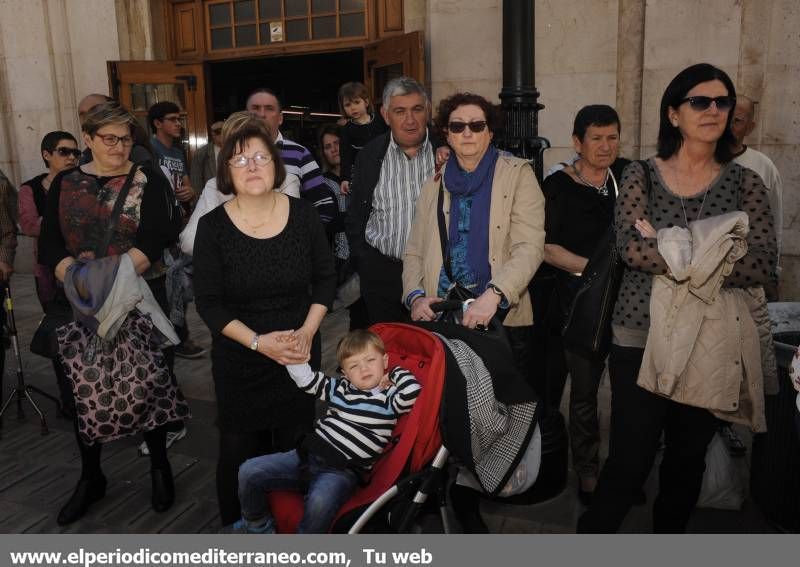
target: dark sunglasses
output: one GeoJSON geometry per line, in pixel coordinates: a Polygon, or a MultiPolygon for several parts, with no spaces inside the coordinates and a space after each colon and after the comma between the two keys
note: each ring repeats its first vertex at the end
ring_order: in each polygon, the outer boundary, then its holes
{"type": "Polygon", "coordinates": [[[80,150],[76,148],[59,147],[54,150],[53,154],[56,153],[62,157],[67,157],[71,156],[76,158],[80,158],[81,154],[80,150]]]}
{"type": "Polygon", "coordinates": [[[736,102],[736,98],[731,96],[720,96],[716,97],[700,96],[694,96],[690,97],[687,97],[681,100],[680,104],[688,102],[693,110],[698,111],[704,111],[710,108],[712,102],[714,103],[719,111],[726,111],[732,109],[736,102]]]}
{"type": "Polygon", "coordinates": [[[457,121],[449,122],[448,127],[448,131],[452,133],[458,134],[463,132],[468,126],[472,133],[478,133],[482,132],[486,129],[487,125],[487,121],[475,121],[468,123],[457,121]]]}

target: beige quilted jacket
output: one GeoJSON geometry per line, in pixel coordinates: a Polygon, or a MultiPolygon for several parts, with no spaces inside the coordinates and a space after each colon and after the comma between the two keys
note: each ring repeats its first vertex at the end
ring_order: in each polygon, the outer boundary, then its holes
{"type": "Polygon", "coordinates": [[[747,253],[746,236],[749,228],[748,215],[742,212],[733,212],[690,223],[690,229],[675,227],[658,231],[659,251],[669,266],[671,276],[654,276],[650,307],[651,324],[638,381],[639,386],[680,403],[708,409],[723,419],[748,425],[754,431],[765,432],[764,403],[765,367],[772,384],[777,382],[770,326],[763,289],[722,288],[723,279],[731,273],[734,263],[747,253]]]}

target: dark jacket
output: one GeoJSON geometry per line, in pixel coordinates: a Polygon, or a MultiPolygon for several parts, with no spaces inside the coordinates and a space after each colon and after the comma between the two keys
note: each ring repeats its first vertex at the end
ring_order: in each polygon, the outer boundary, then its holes
{"type": "MultiPolygon", "coordinates": [[[[389,146],[391,132],[387,132],[368,143],[358,154],[354,168],[350,190],[351,196],[345,219],[345,229],[350,249],[350,259],[357,266],[358,259],[363,253],[365,242],[365,230],[372,211],[372,205],[375,189],[379,180],[383,160],[389,146]]],[[[431,136],[431,132],[429,127],[430,150],[435,154],[436,142],[431,136]]]]}

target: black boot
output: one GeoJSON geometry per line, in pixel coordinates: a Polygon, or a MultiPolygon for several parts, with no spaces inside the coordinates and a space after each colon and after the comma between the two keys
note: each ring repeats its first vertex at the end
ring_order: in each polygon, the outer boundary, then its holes
{"type": "Polygon", "coordinates": [[[104,476],[88,479],[81,478],[78,483],[74,492],[68,502],[63,506],[58,515],[57,519],[57,523],[62,526],[73,523],[84,516],[91,504],[98,501],[104,497],[106,488],[107,482],[104,476]]]}
{"type": "Polygon", "coordinates": [[[163,512],[169,509],[174,502],[175,497],[174,484],[171,469],[168,464],[166,468],[156,469],[151,470],[152,488],[151,500],[153,509],[157,512],[163,512]]]}

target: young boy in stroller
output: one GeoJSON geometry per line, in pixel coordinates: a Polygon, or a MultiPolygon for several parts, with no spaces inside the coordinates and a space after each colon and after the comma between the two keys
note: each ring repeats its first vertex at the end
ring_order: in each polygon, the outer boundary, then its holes
{"type": "Polygon", "coordinates": [[[314,432],[305,439],[300,448],[287,452],[266,455],[247,460],[239,469],[239,496],[243,517],[224,531],[232,533],[275,533],[276,528],[265,494],[271,491],[299,490],[305,493],[305,507],[297,533],[326,533],[341,507],[350,497],[388,444],[399,415],[410,412],[421,388],[413,374],[399,366],[388,369],[388,356],[383,342],[377,334],[367,330],[355,330],[344,337],[337,347],[337,359],[345,376],[334,378],[312,370],[308,364],[288,365],[289,374],[299,388],[329,404],[326,414],[316,422],[314,432]]]}

